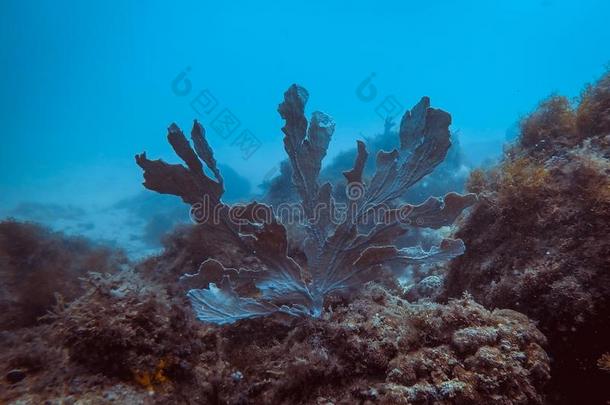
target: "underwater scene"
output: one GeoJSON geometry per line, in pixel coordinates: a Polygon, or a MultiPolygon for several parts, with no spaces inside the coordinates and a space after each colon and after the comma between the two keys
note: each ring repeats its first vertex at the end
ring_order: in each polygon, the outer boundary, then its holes
{"type": "Polygon", "coordinates": [[[195,404],[433,405],[456,404],[610,404],[610,2],[599,0],[434,1],[362,0],[259,1],[5,0],[0,3],[0,101],[3,127],[0,150],[0,405],[195,404]]]}

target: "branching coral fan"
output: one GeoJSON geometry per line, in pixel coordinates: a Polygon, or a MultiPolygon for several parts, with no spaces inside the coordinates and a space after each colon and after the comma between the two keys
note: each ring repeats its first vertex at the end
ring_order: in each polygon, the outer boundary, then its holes
{"type": "Polygon", "coordinates": [[[442,198],[430,198],[420,205],[395,205],[394,201],[443,161],[451,144],[449,129],[451,117],[446,111],[430,108],[430,100],[424,97],[414,108],[403,116],[399,129],[400,147],[390,152],[380,151],[376,159],[376,172],[367,182],[363,177],[363,171],[368,155],[364,142],[358,141],[356,158],[353,168],[346,172],[348,202],[342,211],[332,198],[331,183],[319,184],[318,177],[335,125],[331,117],[321,112],[314,112],[308,123],[304,112],[309,93],[303,88],[293,84],[286,92],[278,110],[284,121],[284,144],[293,172],[292,180],[301,200],[300,204],[307,232],[304,248],[307,264],[305,269],[287,254],[286,228],[274,217],[271,207],[254,202],[246,206],[227,206],[222,203],[223,181],[202,126],[195,120],[191,136],[193,148],[175,123],[169,129],[168,140],[186,166],[168,164],[160,160],[151,161],[143,154],[136,156],[136,161],[144,169],[145,187],[155,191],[179,196],[198,212],[197,219],[212,232],[228,233],[236,243],[258,258],[264,267],[258,270],[225,268],[217,260],[209,259],[203,263],[198,274],[185,277],[206,277],[211,274],[221,275],[219,284],[211,282],[205,288],[189,290],[188,296],[199,319],[205,322],[224,324],[279,312],[295,316],[320,316],[325,297],[331,294],[347,295],[360,288],[367,282],[379,278],[384,268],[414,264],[427,264],[450,259],[465,252],[462,240],[447,239],[427,252],[418,246],[398,248],[392,242],[411,227],[439,228],[451,224],[463,210],[475,202],[476,196],[451,193],[442,198]],[[207,177],[202,161],[215,178],[207,177]]]}

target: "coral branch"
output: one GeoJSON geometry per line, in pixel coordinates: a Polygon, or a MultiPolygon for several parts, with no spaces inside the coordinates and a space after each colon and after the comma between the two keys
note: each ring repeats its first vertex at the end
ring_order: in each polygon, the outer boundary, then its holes
{"type": "Polygon", "coordinates": [[[144,152],[135,156],[136,162],[144,171],[144,187],[163,194],[171,194],[181,197],[184,202],[192,205],[203,200],[206,195],[212,204],[218,204],[224,191],[221,177],[211,150],[205,138],[202,126],[195,120],[192,132],[192,139],[199,155],[215,175],[218,181],[211,180],[204,172],[202,163],[184,135],[175,123],[168,128],[168,140],[176,153],[185,163],[186,167],[179,164],[169,164],[161,160],[149,160],[144,152]]]}
{"type": "MultiPolygon", "coordinates": [[[[363,142],[357,141],[357,155],[352,169],[344,172],[348,185],[347,194],[349,201],[347,214],[341,223],[334,221],[337,213],[330,183],[319,185],[318,178],[335,126],[333,119],[321,112],[313,112],[309,123],[304,112],[309,95],[305,89],[293,84],[286,92],[278,110],[284,121],[284,145],[292,170],[292,176],[307,222],[308,236],[302,245],[308,263],[305,269],[289,256],[286,229],[274,216],[270,207],[254,202],[246,206],[226,207],[220,201],[223,191],[223,182],[201,124],[195,123],[192,133],[193,149],[177,126],[170,126],[168,138],[176,153],[187,165],[170,165],[161,161],[149,161],[143,153],[135,158],[144,171],[145,186],[158,192],[178,195],[187,203],[194,204],[206,196],[213,204],[222,204],[219,225],[229,230],[238,244],[258,259],[263,267],[255,270],[226,268],[213,259],[205,261],[197,274],[183,277],[183,282],[192,285],[197,281],[201,281],[201,289],[191,289],[188,294],[198,318],[205,322],[223,324],[279,312],[297,316],[318,316],[322,313],[325,296],[332,292],[346,294],[359,289],[367,282],[378,278],[380,270],[398,266],[429,264],[450,259],[465,252],[462,240],[447,240],[425,252],[420,246],[401,248],[394,246],[394,241],[412,226],[436,229],[451,224],[464,209],[477,201],[474,195],[447,194],[444,198],[430,198],[419,206],[404,205],[395,208],[395,200],[443,161],[450,145],[450,114],[430,107],[430,100],[425,97],[410,111],[403,116],[399,134],[401,147],[390,152],[380,151],[376,159],[376,171],[369,184],[365,184],[364,173],[368,153],[363,142]],[[373,224],[364,222],[381,207],[389,208],[381,222],[378,217],[373,224]],[[203,162],[210,170],[217,180],[205,176],[203,162]]],[[[215,224],[206,224],[213,233],[215,224]]]]}

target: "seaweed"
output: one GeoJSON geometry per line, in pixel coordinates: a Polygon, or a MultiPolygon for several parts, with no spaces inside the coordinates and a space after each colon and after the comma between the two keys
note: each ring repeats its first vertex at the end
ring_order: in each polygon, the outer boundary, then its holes
{"type": "Polygon", "coordinates": [[[450,264],[445,280],[444,298],[458,297],[465,291],[471,293],[476,301],[488,307],[507,308],[522,312],[537,322],[549,341],[548,352],[553,359],[553,379],[549,387],[549,398],[558,403],[577,403],[586,394],[589,403],[602,403],[608,396],[603,383],[608,377],[594,365],[599,357],[607,351],[610,334],[607,322],[610,317],[610,245],[608,239],[610,219],[610,166],[608,113],[610,109],[610,73],[606,73],[596,84],[586,89],[579,104],[572,109],[561,96],[545,101],[524,120],[520,137],[495,168],[473,172],[469,181],[470,191],[481,192],[480,202],[457,230],[456,236],[464,239],[470,250],[450,264]]]}
{"type": "Polygon", "coordinates": [[[413,264],[429,264],[450,259],[463,253],[465,248],[461,240],[445,239],[438,245],[426,251],[419,246],[397,247],[393,241],[413,228],[438,228],[449,225],[469,206],[476,201],[476,195],[451,193],[443,197],[431,197],[420,205],[396,204],[396,200],[443,161],[451,144],[449,128],[452,117],[443,110],[431,108],[429,99],[425,97],[402,117],[399,131],[400,147],[388,152],[377,152],[375,173],[368,179],[363,175],[368,153],[363,141],[357,141],[357,155],[352,169],[345,172],[347,202],[343,207],[334,201],[331,183],[319,184],[320,171],[335,127],[333,119],[323,112],[314,112],[308,122],[304,110],[310,94],[302,87],[294,84],[286,92],[278,110],[284,121],[284,145],[292,171],[292,180],[298,195],[307,235],[303,245],[306,261],[305,267],[288,255],[288,241],[286,227],[277,220],[271,207],[256,202],[243,206],[228,206],[222,202],[223,182],[201,124],[195,121],[191,135],[193,148],[175,123],[169,127],[168,139],[174,150],[186,165],[170,165],[160,160],[152,161],[143,154],[136,156],[136,162],[144,169],[145,187],[158,192],[180,196],[184,202],[191,204],[195,219],[212,232],[222,232],[229,235],[236,244],[257,258],[263,267],[258,269],[226,268],[214,258],[207,259],[195,274],[186,274],[183,279],[192,285],[195,279],[207,285],[189,290],[187,294],[199,319],[205,322],[221,324],[278,313],[300,316],[319,317],[323,311],[324,299],[331,294],[348,296],[369,281],[379,279],[385,270],[413,264]],[[203,162],[213,175],[214,179],[205,174],[203,162]]]}
{"type": "Polygon", "coordinates": [[[42,317],[60,300],[66,303],[73,301],[85,292],[81,284],[80,278],[86,276],[88,272],[113,273],[128,265],[129,261],[122,251],[96,244],[84,238],[69,236],[59,232],[55,232],[34,223],[23,223],[10,219],[0,222],[0,330],[14,330],[20,328],[33,326],[43,321],[42,317]]]}

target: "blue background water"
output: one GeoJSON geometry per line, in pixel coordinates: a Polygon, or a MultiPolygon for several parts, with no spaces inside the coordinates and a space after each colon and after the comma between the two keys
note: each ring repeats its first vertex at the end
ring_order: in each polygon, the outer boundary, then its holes
{"type": "Polygon", "coordinates": [[[165,140],[165,128],[173,121],[188,130],[194,117],[206,124],[218,160],[249,180],[252,193],[283,157],[281,121],[276,109],[286,87],[295,81],[310,90],[309,112],[319,108],[335,117],[337,125],[330,155],[352,146],[357,137],[370,136],[382,130],[383,123],[376,110],[390,96],[407,109],[423,95],[431,96],[433,105],[453,113],[453,129],[459,132],[466,153],[475,164],[499,153],[506,136],[514,132],[517,119],[554,91],[575,98],[584,84],[600,76],[609,60],[610,31],[607,27],[610,3],[602,0],[574,1],[553,0],[496,2],[490,1],[295,1],[291,2],[199,1],[170,2],[155,1],[27,1],[7,0],[0,2],[1,72],[0,110],[2,126],[0,154],[0,215],[10,215],[15,206],[25,201],[89,209],[107,206],[141,191],[141,173],[132,156],[145,149],[150,156],[175,161],[165,140]],[[209,128],[211,121],[226,107],[242,124],[228,140],[209,128]],[[247,160],[233,140],[245,128],[261,141],[260,148],[247,160]],[[204,89],[219,103],[213,113],[198,115],[189,104],[204,89]],[[191,88],[186,96],[172,89],[172,81],[187,68],[191,88]],[[370,101],[356,94],[359,85],[370,76],[377,95],[370,101]]]}

